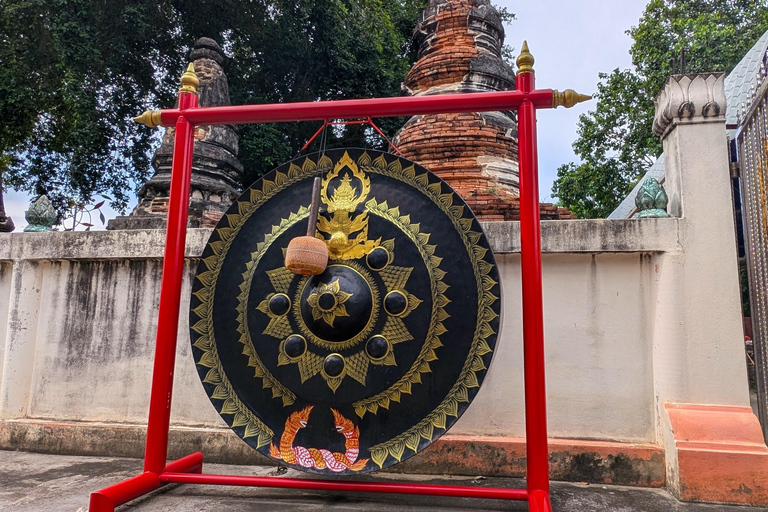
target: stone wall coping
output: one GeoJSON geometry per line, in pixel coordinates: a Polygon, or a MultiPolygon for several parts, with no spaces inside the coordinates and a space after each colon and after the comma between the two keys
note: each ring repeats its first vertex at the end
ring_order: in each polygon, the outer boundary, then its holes
{"type": "MultiPolygon", "coordinates": [[[[110,260],[159,259],[163,257],[165,230],[125,230],[117,231],[23,233],[0,234],[0,260],[110,260]]],[[[684,220],[673,218],[658,219],[541,221],[543,253],[665,252],[676,250],[678,244],[680,224],[684,220]]],[[[516,221],[482,223],[494,251],[498,254],[520,252],[520,223],[516,221]]],[[[188,229],[186,255],[189,259],[200,255],[212,231],[212,229],[188,229]]]]}
{"type": "MultiPolygon", "coordinates": [[[[0,260],[87,260],[162,259],[164,252],[165,230],[128,230],[72,232],[13,233],[0,235],[0,260]],[[10,243],[4,243],[5,238],[10,239],[10,243]]],[[[186,257],[194,258],[200,255],[211,233],[212,229],[187,229],[186,257]]]]}
{"type": "MultiPolygon", "coordinates": [[[[639,252],[647,253],[676,251],[679,245],[680,229],[685,220],[677,218],[663,218],[659,219],[628,219],[612,220],[600,219],[578,220],[541,220],[542,246],[542,253],[616,253],[639,252]]],[[[498,254],[520,252],[520,223],[516,221],[488,222],[482,223],[494,252],[498,254]]]]}

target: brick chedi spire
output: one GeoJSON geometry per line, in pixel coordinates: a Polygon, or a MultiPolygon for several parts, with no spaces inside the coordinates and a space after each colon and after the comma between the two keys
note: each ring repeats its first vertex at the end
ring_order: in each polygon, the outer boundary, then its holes
{"type": "MultiPolygon", "coordinates": [[[[192,169],[190,206],[188,215],[190,227],[213,227],[238,195],[238,182],[244,168],[237,157],[239,149],[239,136],[234,126],[227,125],[195,126],[195,139],[192,169]]],[[[139,190],[139,203],[130,216],[119,217],[110,222],[109,229],[141,229],[164,228],[167,220],[174,135],[175,128],[166,128],[161,145],[151,161],[156,173],[139,190]]],[[[224,60],[223,50],[213,39],[203,37],[197,40],[190,55],[199,84],[198,90],[200,107],[230,105],[228,80],[221,66],[224,60]]]]}
{"type": "MultiPolygon", "coordinates": [[[[394,141],[404,156],[421,164],[442,178],[460,194],[480,220],[519,220],[517,124],[512,112],[487,112],[482,113],[444,114],[415,116],[408,120],[394,141]]],[[[418,58],[403,82],[404,94],[423,95],[510,90],[515,88],[514,70],[502,59],[501,50],[504,39],[504,29],[498,13],[487,0],[431,0],[414,32],[414,44],[418,45],[418,58]]],[[[560,218],[557,207],[542,204],[542,218],[560,218]]]]}

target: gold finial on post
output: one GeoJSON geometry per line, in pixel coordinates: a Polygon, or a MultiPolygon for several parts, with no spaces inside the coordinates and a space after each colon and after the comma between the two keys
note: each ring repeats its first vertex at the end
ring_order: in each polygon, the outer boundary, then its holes
{"type": "Polygon", "coordinates": [[[181,77],[181,88],[179,89],[179,93],[186,93],[197,94],[198,91],[199,81],[195,72],[194,63],[189,63],[188,67],[181,77]]]}
{"type": "Polygon", "coordinates": [[[533,56],[530,52],[528,46],[527,41],[524,41],[522,47],[521,52],[517,59],[516,63],[518,68],[517,75],[524,73],[534,73],[533,66],[535,60],[533,56]]]}
{"type": "Polygon", "coordinates": [[[553,109],[559,106],[563,106],[566,108],[570,108],[579,103],[592,99],[592,96],[578,93],[572,89],[566,89],[565,91],[561,92],[557,90],[553,90],[553,109]]]}
{"type": "Polygon", "coordinates": [[[137,117],[133,117],[133,121],[144,125],[150,128],[154,128],[162,125],[161,116],[161,111],[157,110],[146,110],[144,113],[137,117]]]}

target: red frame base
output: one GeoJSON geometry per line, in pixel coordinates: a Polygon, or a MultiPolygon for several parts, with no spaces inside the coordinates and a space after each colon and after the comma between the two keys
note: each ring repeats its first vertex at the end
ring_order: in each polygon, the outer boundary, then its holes
{"type": "MultiPolygon", "coordinates": [[[[91,494],[89,508],[89,512],[114,512],[116,507],[153,491],[168,483],[161,480],[162,475],[146,471],[137,476],[91,494]]],[[[193,474],[202,474],[203,453],[197,452],[168,464],[165,469],[168,472],[179,472],[193,474]]]]}
{"type": "Polygon", "coordinates": [[[182,88],[177,109],[167,109],[160,112],[161,126],[176,126],[166,238],[159,307],[156,345],[143,474],[91,494],[90,512],[113,512],[115,507],[148,493],[168,483],[186,483],[361,492],[393,493],[519,500],[526,500],[532,512],[551,512],[549,489],[543,325],[541,257],[536,130],[536,109],[554,107],[552,89],[534,90],[534,72],[519,72],[516,91],[285,104],[231,106],[199,108],[197,95],[182,88]],[[527,470],[527,490],[501,489],[416,484],[319,480],[270,477],[251,477],[202,474],[202,453],[195,453],[166,465],[171,403],[182,280],[185,274],[184,259],[194,140],[194,126],[200,124],[235,124],[419,115],[447,112],[507,111],[517,109],[518,121],[521,233],[521,253],[527,470]]]}
{"type": "Polygon", "coordinates": [[[362,492],[392,494],[405,494],[527,501],[531,512],[552,512],[548,493],[543,491],[530,492],[524,489],[491,488],[422,484],[325,480],[272,477],[260,477],[206,474],[202,473],[203,453],[197,452],[169,464],[160,475],[147,471],[137,476],[91,494],[89,512],[114,512],[115,508],[120,505],[156,490],[169,483],[242,486],[344,492],[362,492]]]}

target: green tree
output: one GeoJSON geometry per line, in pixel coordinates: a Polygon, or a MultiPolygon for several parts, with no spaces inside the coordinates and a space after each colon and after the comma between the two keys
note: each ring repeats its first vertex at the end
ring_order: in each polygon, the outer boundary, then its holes
{"type": "Polygon", "coordinates": [[[0,125],[0,154],[6,156],[5,184],[37,194],[46,193],[62,208],[68,198],[88,200],[96,192],[112,192],[118,208],[126,204],[125,183],[146,175],[151,136],[130,121],[130,116],[141,106],[172,101],[172,85],[154,79],[155,64],[165,64],[168,70],[183,64],[183,46],[168,17],[155,2],[124,3],[110,0],[104,2],[82,1],[5,0],[0,7],[0,111],[3,121],[0,125]]]}
{"type": "MultiPolygon", "coordinates": [[[[70,198],[85,203],[95,194],[110,194],[114,208],[123,209],[130,197],[129,182],[141,183],[149,176],[151,149],[158,144],[156,133],[134,124],[130,119],[145,109],[172,106],[190,46],[197,37],[208,36],[218,40],[233,58],[225,64],[234,103],[293,101],[395,95],[413,57],[409,38],[426,0],[262,0],[251,1],[211,0],[160,2],[145,0],[5,0],[0,3],[0,158],[5,186],[38,194],[47,193],[60,210],[70,198]]],[[[294,154],[318,125],[306,123],[246,126],[241,135],[241,156],[250,180],[294,154]]],[[[367,135],[363,129],[333,130],[330,143],[363,143],[367,135]]]]}
{"type": "MultiPolygon", "coordinates": [[[[410,39],[420,12],[426,5],[427,1],[319,1],[277,2],[281,15],[258,30],[231,33],[233,60],[228,70],[232,103],[311,101],[398,95],[402,81],[415,58],[415,49],[411,48],[410,39]],[[239,76],[249,76],[248,80],[238,80],[239,76]]],[[[243,181],[245,185],[294,155],[317,129],[321,123],[290,123],[274,125],[245,125],[241,131],[241,159],[246,170],[243,181]]],[[[349,126],[326,132],[326,147],[371,145],[383,147],[383,142],[361,126],[349,126]]],[[[376,123],[391,136],[403,123],[402,119],[376,119],[376,123]]],[[[319,148],[319,139],[312,148],[319,148]]]]}
{"type": "Polygon", "coordinates": [[[606,217],[627,195],[662,150],[660,140],[652,131],[654,109],[653,100],[673,70],[685,48],[689,59],[685,71],[691,73],[717,71],[730,72],[733,68],[768,28],[768,3],[764,0],[651,0],[638,23],[627,32],[635,40],[630,51],[634,67],[630,70],[615,69],[610,73],[600,73],[596,96],[596,109],[580,116],[574,150],[582,162],[560,165],[551,194],[580,218],[606,217]]]}

